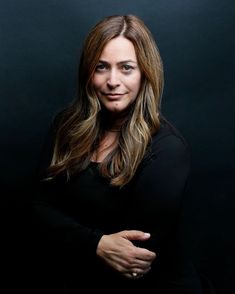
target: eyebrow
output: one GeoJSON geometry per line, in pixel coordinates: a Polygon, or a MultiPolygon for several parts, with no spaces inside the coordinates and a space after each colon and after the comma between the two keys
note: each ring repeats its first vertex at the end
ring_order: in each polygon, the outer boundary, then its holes
{"type": "MultiPolygon", "coordinates": [[[[129,59],[128,60],[124,60],[117,63],[118,64],[130,63],[134,63],[137,64],[137,62],[133,60],[129,59]]],[[[99,60],[100,64],[101,63],[109,64],[110,63],[104,60],[99,60]]]]}

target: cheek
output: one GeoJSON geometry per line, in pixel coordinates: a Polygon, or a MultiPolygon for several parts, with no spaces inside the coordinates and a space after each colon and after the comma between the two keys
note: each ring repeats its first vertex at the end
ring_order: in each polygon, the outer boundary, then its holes
{"type": "Polygon", "coordinates": [[[133,92],[138,93],[140,88],[141,83],[141,79],[138,77],[135,78],[137,79],[133,79],[132,82],[129,83],[129,85],[133,92]]]}
{"type": "Polygon", "coordinates": [[[99,77],[95,75],[92,80],[92,85],[94,88],[95,89],[99,89],[101,87],[102,83],[102,79],[99,77]]]}

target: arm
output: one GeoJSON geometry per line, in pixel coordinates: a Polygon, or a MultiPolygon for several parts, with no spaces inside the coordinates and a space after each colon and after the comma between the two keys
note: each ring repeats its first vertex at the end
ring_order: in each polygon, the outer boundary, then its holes
{"type": "Polygon", "coordinates": [[[155,253],[143,248],[136,247],[132,242],[132,240],[146,241],[150,236],[150,235],[140,231],[123,231],[104,236],[102,232],[80,225],[77,221],[61,212],[56,206],[44,201],[39,201],[34,203],[34,214],[39,222],[40,224],[40,229],[51,248],[60,248],[59,252],[63,252],[63,256],[67,259],[70,258],[69,263],[78,261],[79,258],[94,258],[98,256],[109,266],[126,277],[129,278],[133,278],[132,273],[134,272],[141,275],[147,273],[150,269],[152,261],[155,259],[156,255],[155,253]]]}
{"type": "MultiPolygon", "coordinates": [[[[147,244],[148,248],[158,253],[160,257],[155,261],[156,265],[163,256],[165,261],[166,253],[177,256],[178,248],[176,248],[178,240],[176,242],[179,226],[179,222],[181,215],[182,202],[184,197],[188,179],[190,172],[190,153],[187,145],[179,138],[173,135],[168,135],[157,141],[153,141],[152,151],[151,155],[144,163],[138,175],[134,184],[134,193],[135,201],[133,201],[133,217],[136,226],[143,230],[147,231],[151,233],[151,237],[147,244]]],[[[169,261],[176,263],[173,259],[169,257],[169,261]]]]}
{"type": "Polygon", "coordinates": [[[95,256],[95,253],[98,242],[102,235],[103,235],[101,231],[96,230],[80,225],[76,220],[66,213],[64,202],[60,196],[61,188],[63,190],[64,180],[62,175],[51,181],[45,182],[41,181],[44,176],[46,168],[48,167],[51,160],[56,131],[60,117],[56,117],[48,131],[42,150],[38,169],[34,178],[31,193],[32,195],[31,208],[33,224],[33,232],[37,250],[46,250],[49,254],[56,251],[61,253],[61,257],[71,258],[71,262],[84,253],[85,251],[87,256],[95,256]]]}
{"type": "MultiPolygon", "coordinates": [[[[151,237],[143,239],[141,235],[131,238],[121,239],[120,233],[102,237],[98,245],[98,254],[101,253],[106,262],[111,265],[126,276],[129,277],[131,271],[135,271],[141,274],[146,274],[151,267],[153,261],[163,246],[164,251],[168,245],[167,238],[176,232],[173,229],[178,218],[183,194],[189,173],[190,167],[189,153],[186,146],[178,137],[172,136],[168,136],[159,141],[153,142],[151,159],[144,162],[143,166],[135,178],[129,193],[132,198],[133,206],[130,212],[130,220],[133,220],[129,227],[142,232],[151,232],[151,237]],[[140,255],[142,250],[146,251],[147,247],[150,254],[156,255],[149,260],[145,255],[144,263],[133,266],[127,262],[130,257],[135,254],[138,249],[140,255]],[[113,253],[113,249],[116,244],[120,245],[113,253]],[[122,252],[119,256],[119,248],[122,252]],[[126,252],[127,257],[122,253],[126,252]],[[121,255],[121,262],[118,262],[121,255]],[[125,250],[121,250],[125,246],[125,250]]],[[[158,263],[158,257],[155,262],[158,263]]],[[[136,260],[132,260],[133,264],[136,260]]],[[[172,250],[169,251],[173,254],[172,250]]]]}
{"type": "MultiPolygon", "coordinates": [[[[53,180],[48,182],[42,182],[36,185],[37,189],[36,197],[33,201],[33,216],[36,227],[36,231],[38,238],[44,240],[46,248],[59,251],[65,259],[70,259],[73,263],[80,258],[94,257],[99,256],[103,261],[116,270],[130,276],[130,271],[135,269],[139,262],[142,270],[147,270],[150,265],[150,259],[155,259],[155,254],[147,250],[140,249],[134,246],[130,240],[135,239],[144,240],[150,237],[141,232],[120,232],[115,234],[102,236],[104,232],[81,225],[78,220],[73,218],[70,213],[66,213],[66,199],[60,197],[61,192],[64,188],[65,180],[62,175],[53,180]],[[140,255],[143,261],[136,260],[140,255]],[[108,250],[111,254],[106,254],[108,250]]],[[[53,124],[45,144],[41,166],[40,170],[44,171],[50,161],[52,154],[53,142],[55,134],[55,127],[53,124]]]]}
{"type": "Polygon", "coordinates": [[[185,197],[187,197],[189,175],[190,177],[191,159],[190,149],[180,138],[170,135],[162,138],[158,142],[153,142],[152,155],[144,164],[139,174],[134,186],[134,191],[135,199],[133,209],[136,227],[151,233],[151,238],[146,243],[146,248],[152,250],[157,253],[158,257],[152,264],[152,270],[146,275],[154,281],[158,278],[164,290],[162,293],[176,293],[176,288],[179,293],[195,294],[193,293],[201,293],[201,287],[200,280],[192,262],[190,252],[184,230],[185,223],[184,212],[185,197]]]}

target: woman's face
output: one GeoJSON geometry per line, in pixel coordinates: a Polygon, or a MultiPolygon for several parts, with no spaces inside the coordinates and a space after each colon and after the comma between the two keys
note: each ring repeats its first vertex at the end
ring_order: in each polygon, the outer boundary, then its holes
{"type": "Polygon", "coordinates": [[[141,85],[141,73],[138,65],[134,47],[131,41],[121,36],[120,36],[109,41],[104,48],[102,52],[92,80],[92,84],[99,99],[103,106],[109,111],[115,113],[120,113],[127,109],[130,104],[136,99],[141,85]]]}

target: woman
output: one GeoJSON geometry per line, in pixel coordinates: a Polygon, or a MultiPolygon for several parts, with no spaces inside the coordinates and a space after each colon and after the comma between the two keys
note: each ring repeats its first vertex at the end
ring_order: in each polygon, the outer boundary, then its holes
{"type": "Polygon", "coordinates": [[[185,253],[181,244],[179,224],[181,205],[190,170],[190,160],[189,147],[179,132],[163,116],[160,111],[160,103],[163,87],[163,69],[160,55],[151,33],[142,21],[134,15],[107,17],[98,23],[90,32],[86,40],[80,62],[77,98],[71,105],[57,116],[53,124],[45,158],[40,190],[33,206],[37,229],[36,233],[50,257],[50,264],[54,264],[53,270],[58,281],[63,277],[65,293],[79,293],[79,288],[86,287],[86,294],[92,286],[105,293],[128,290],[133,291],[142,290],[146,293],[201,293],[201,286],[193,267],[185,253]]]}

